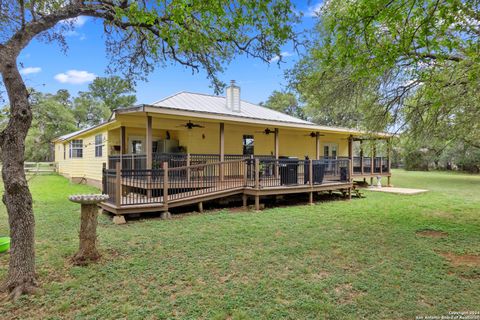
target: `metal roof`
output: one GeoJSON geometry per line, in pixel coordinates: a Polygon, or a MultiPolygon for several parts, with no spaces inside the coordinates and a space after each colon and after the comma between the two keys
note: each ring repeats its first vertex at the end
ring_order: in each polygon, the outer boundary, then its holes
{"type": "Polygon", "coordinates": [[[183,91],[153,103],[152,106],[189,111],[226,115],[230,116],[255,119],[301,124],[313,125],[313,123],[308,121],[302,120],[274,110],[245,101],[241,100],[241,108],[240,112],[227,109],[226,104],[226,98],[222,96],[218,96],[187,92],[183,91]]]}
{"type": "Polygon", "coordinates": [[[93,127],[89,127],[84,129],[83,129],[67,134],[58,137],[54,140],[68,140],[70,138],[80,134],[87,131],[91,129],[93,127]]]}
{"type": "Polygon", "coordinates": [[[68,140],[73,137],[80,135],[87,132],[103,126],[112,122],[114,120],[108,120],[110,121],[105,121],[99,124],[92,126],[70,133],[60,136],[52,140],[53,141],[63,141],[68,140]]]}

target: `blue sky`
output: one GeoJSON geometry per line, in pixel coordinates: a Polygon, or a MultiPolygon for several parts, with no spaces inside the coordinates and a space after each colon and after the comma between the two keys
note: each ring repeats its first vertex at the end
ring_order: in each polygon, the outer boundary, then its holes
{"type": "MultiPolygon", "coordinates": [[[[54,92],[60,89],[67,89],[74,95],[79,91],[86,90],[88,85],[95,76],[104,76],[106,67],[108,63],[105,52],[102,21],[91,18],[81,17],[76,20],[76,29],[68,34],[67,41],[69,48],[66,54],[62,53],[58,45],[54,44],[48,44],[33,40],[21,53],[18,60],[21,71],[28,86],[43,92],[54,92]]],[[[293,65],[299,57],[290,44],[283,48],[285,62],[279,67],[277,63],[273,62],[269,64],[256,59],[240,56],[231,62],[219,76],[225,82],[235,79],[242,89],[242,99],[256,103],[266,100],[272,91],[282,89],[286,83],[284,79],[284,71],[293,65]]],[[[213,94],[209,81],[203,72],[192,74],[191,70],[178,65],[170,65],[164,68],[158,67],[148,78],[148,82],[138,82],[136,87],[138,103],[151,103],[164,97],[183,90],[213,94]]],[[[319,8],[319,1],[297,1],[296,9],[304,13],[302,21],[298,28],[300,30],[311,28],[314,24],[314,11],[319,8]]]]}

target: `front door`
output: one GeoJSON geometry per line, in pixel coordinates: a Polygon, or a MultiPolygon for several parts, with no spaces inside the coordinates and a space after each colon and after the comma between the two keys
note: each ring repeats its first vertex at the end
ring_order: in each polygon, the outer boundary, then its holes
{"type": "Polygon", "coordinates": [[[338,155],[338,144],[334,143],[328,143],[324,144],[324,157],[328,159],[336,159],[338,155]]]}

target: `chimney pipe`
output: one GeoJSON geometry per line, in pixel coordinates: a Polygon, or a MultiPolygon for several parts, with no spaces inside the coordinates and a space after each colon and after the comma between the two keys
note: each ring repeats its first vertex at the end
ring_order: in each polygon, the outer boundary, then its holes
{"type": "Polygon", "coordinates": [[[227,87],[226,92],[226,107],[227,109],[235,112],[240,112],[241,110],[240,95],[240,87],[236,85],[235,80],[231,80],[231,83],[229,87],[227,87]]]}

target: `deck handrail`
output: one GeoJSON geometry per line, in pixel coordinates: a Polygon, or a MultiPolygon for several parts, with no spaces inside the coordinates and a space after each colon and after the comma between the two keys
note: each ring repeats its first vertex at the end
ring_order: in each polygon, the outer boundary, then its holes
{"type": "Polygon", "coordinates": [[[169,202],[237,189],[253,188],[257,190],[270,187],[284,187],[294,186],[312,187],[327,181],[351,182],[350,159],[324,159],[320,160],[264,159],[251,159],[232,160],[176,167],[169,167],[168,162],[164,162],[161,169],[121,169],[118,161],[115,169],[103,168],[103,192],[110,196],[109,202],[115,206],[160,203],[167,207],[169,202]]]}

